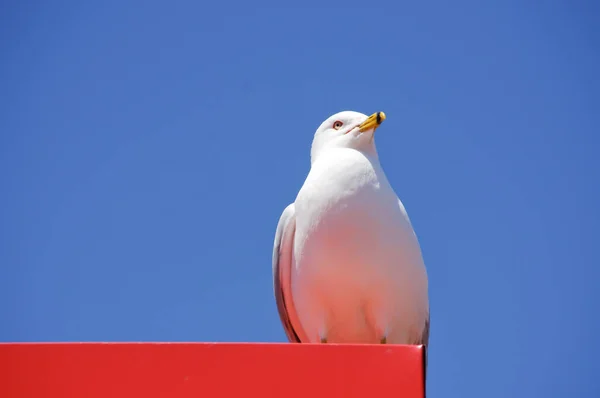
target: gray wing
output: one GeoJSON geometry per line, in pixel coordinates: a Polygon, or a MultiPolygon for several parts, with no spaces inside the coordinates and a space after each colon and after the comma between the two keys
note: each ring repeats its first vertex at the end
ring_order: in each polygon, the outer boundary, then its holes
{"type": "Polygon", "coordinates": [[[420,337],[418,341],[417,340],[416,345],[423,345],[427,346],[429,345],[430,325],[430,315],[428,314],[427,318],[420,337]]]}
{"type": "Polygon", "coordinates": [[[428,360],[429,346],[430,324],[430,314],[428,314],[422,333],[417,345],[423,345],[425,350],[424,363],[424,392],[426,391],[426,382],[427,378],[428,360]]]}
{"type": "Polygon", "coordinates": [[[280,319],[287,337],[290,342],[301,343],[302,334],[291,296],[291,273],[293,254],[293,245],[295,233],[295,208],[293,203],[285,208],[279,220],[276,231],[273,250],[272,263],[273,286],[275,299],[280,319]]]}

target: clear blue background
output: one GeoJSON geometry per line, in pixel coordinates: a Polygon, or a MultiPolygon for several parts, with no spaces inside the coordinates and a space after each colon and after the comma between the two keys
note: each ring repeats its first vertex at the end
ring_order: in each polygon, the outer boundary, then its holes
{"type": "Polygon", "coordinates": [[[386,111],[388,119],[376,137],[384,168],[408,210],[421,241],[429,274],[432,320],[429,383],[430,397],[592,397],[600,393],[597,360],[599,354],[598,212],[600,105],[600,6],[592,1],[345,2],[338,4],[231,2],[16,2],[2,2],[0,22],[0,341],[285,341],[271,291],[271,251],[278,216],[294,198],[309,169],[309,151],[313,133],[322,120],[339,110],[386,111]]]}

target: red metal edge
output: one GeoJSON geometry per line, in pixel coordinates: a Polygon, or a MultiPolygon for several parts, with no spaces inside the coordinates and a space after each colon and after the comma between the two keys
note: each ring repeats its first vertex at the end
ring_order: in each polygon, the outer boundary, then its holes
{"type": "Polygon", "coordinates": [[[425,347],[402,345],[368,345],[249,343],[115,342],[50,343],[0,343],[0,397],[89,397],[168,397],[172,398],[195,397],[345,397],[391,397],[420,398],[425,396],[425,347]]]}

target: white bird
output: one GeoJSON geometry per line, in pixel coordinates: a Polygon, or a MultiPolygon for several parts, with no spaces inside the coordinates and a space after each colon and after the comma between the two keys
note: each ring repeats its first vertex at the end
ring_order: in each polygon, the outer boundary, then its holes
{"type": "Polygon", "coordinates": [[[310,171],[294,202],[286,207],[278,222],[274,243],[272,263],[274,293],[280,318],[289,342],[308,343],[429,344],[429,319],[428,280],[420,246],[409,217],[382,169],[374,141],[375,131],[385,119],[383,111],[368,116],[358,112],[344,111],[331,116],[320,125],[313,138],[310,171]]]}

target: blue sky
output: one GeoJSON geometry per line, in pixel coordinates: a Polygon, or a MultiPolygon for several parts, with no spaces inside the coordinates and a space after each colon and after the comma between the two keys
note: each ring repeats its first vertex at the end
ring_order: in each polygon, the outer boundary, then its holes
{"type": "Polygon", "coordinates": [[[384,168],[407,209],[419,236],[429,273],[432,326],[428,389],[431,397],[583,397],[600,393],[595,369],[600,352],[598,310],[598,206],[600,106],[600,37],[597,20],[600,9],[594,2],[464,1],[293,4],[248,2],[150,2],[4,2],[0,16],[0,320],[0,341],[285,341],[271,291],[271,251],[278,216],[299,190],[309,169],[309,151],[313,132],[327,116],[340,110],[385,111],[388,117],[376,140],[384,168]]]}

